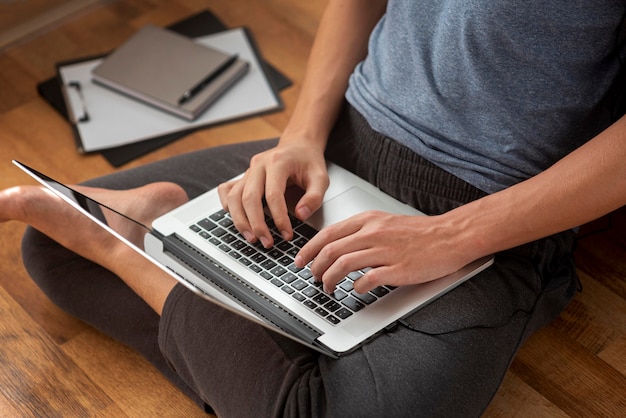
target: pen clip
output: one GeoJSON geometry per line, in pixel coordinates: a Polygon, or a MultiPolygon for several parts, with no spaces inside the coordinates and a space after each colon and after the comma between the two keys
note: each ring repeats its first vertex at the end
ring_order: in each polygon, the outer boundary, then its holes
{"type": "Polygon", "coordinates": [[[198,95],[198,94],[214,80],[226,71],[230,67],[235,63],[238,58],[238,54],[234,54],[219,67],[212,72],[206,77],[197,84],[188,90],[182,95],[178,101],[179,106],[184,104],[188,102],[198,95]]]}

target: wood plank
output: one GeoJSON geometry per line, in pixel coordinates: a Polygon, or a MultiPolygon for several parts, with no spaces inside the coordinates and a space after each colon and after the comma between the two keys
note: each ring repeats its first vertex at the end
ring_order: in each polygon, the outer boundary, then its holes
{"type": "Polygon", "coordinates": [[[1,287],[0,289],[0,316],[3,320],[0,336],[0,377],[3,400],[8,404],[7,409],[20,411],[23,415],[38,416],[43,410],[48,415],[69,416],[87,415],[92,411],[102,410],[113,404],[112,400],[102,391],[92,383],[87,375],[49,339],[1,287]]]}
{"type": "Polygon", "coordinates": [[[6,47],[29,37],[35,36],[53,25],[57,25],[98,2],[100,0],[32,0],[27,2],[23,1],[6,1],[1,5],[2,9],[0,17],[0,50],[6,47]]]}
{"type": "Polygon", "coordinates": [[[616,417],[621,416],[626,409],[626,377],[562,332],[554,323],[545,329],[531,337],[517,356],[511,368],[515,374],[566,413],[573,416],[616,417]]]}
{"type": "Polygon", "coordinates": [[[540,393],[536,391],[513,373],[507,373],[501,386],[495,398],[483,414],[483,418],[504,418],[545,417],[559,418],[560,417],[569,417],[563,411],[543,397],[540,393]]]}

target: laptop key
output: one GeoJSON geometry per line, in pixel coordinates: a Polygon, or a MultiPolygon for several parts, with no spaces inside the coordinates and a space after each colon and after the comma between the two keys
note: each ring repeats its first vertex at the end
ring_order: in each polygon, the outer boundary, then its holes
{"type": "Polygon", "coordinates": [[[273,248],[275,249],[271,249],[268,253],[268,256],[274,259],[276,259],[280,258],[283,254],[280,250],[273,248]]]}
{"type": "Polygon", "coordinates": [[[284,274],[286,275],[281,276],[281,280],[286,283],[288,284],[293,282],[293,281],[297,279],[297,278],[298,277],[291,273],[284,274]]]}
{"type": "Polygon", "coordinates": [[[273,261],[271,259],[267,259],[261,263],[261,267],[262,267],[267,270],[270,270],[276,266],[278,265],[273,261]]]}
{"type": "Polygon", "coordinates": [[[237,238],[233,235],[229,233],[227,233],[221,237],[221,240],[226,243],[231,243],[237,240],[237,238]]]}
{"type": "Polygon", "coordinates": [[[293,248],[292,244],[291,244],[287,241],[282,241],[275,246],[282,251],[286,252],[293,248]]]}
{"type": "Polygon", "coordinates": [[[225,227],[223,228],[228,228],[233,225],[233,221],[232,220],[228,218],[224,218],[218,222],[220,226],[225,227]]]}
{"type": "Polygon", "coordinates": [[[314,301],[319,304],[322,305],[330,301],[331,300],[329,296],[323,293],[318,293],[313,299],[314,301]]]}
{"type": "Polygon", "coordinates": [[[226,214],[227,212],[223,210],[219,210],[208,217],[214,221],[218,221],[226,216],[226,214]]]}
{"type": "Polygon", "coordinates": [[[339,286],[341,289],[347,292],[349,292],[353,290],[353,284],[352,282],[348,280],[344,280],[339,286]]]}
{"type": "Polygon", "coordinates": [[[302,221],[301,221],[293,215],[289,214],[289,218],[293,229],[297,228],[298,226],[302,224],[302,221]]]}
{"type": "Polygon", "coordinates": [[[341,290],[337,289],[332,295],[335,300],[340,301],[348,296],[348,293],[345,292],[341,290]]]}
{"type": "Polygon", "coordinates": [[[333,312],[339,309],[341,306],[339,303],[333,300],[330,301],[324,305],[325,308],[331,312],[333,312]]]}
{"type": "Polygon", "coordinates": [[[297,292],[292,294],[292,297],[301,302],[306,300],[306,298],[305,296],[297,292]]]}
{"type": "Polygon", "coordinates": [[[318,290],[311,286],[309,286],[304,289],[300,291],[306,296],[311,298],[317,295],[319,292],[318,290]]]}
{"type": "Polygon", "coordinates": [[[281,266],[279,265],[270,270],[271,273],[278,277],[279,277],[286,273],[288,271],[281,266]]]}
{"type": "Polygon", "coordinates": [[[315,313],[323,317],[325,317],[330,313],[323,308],[321,307],[317,307],[319,308],[315,309],[315,313]]]}
{"type": "Polygon", "coordinates": [[[212,234],[217,237],[220,237],[227,233],[227,231],[222,228],[218,227],[211,231],[212,234]]]}
{"type": "Polygon", "coordinates": [[[286,266],[290,265],[293,261],[294,260],[290,257],[285,255],[279,258],[278,261],[281,265],[286,266]]]}
{"type": "Polygon", "coordinates": [[[231,244],[232,247],[238,250],[241,250],[247,246],[244,242],[238,239],[234,241],[231,244]]]}
{"type": "Polygon", "coordinates": [[[240,249],[241,253],[247,256],[250,256],[256,253],[256,250],[252,247],[246,244],[243,248],[240,249]]]}
{"type": "Polygon", "coordinates": [[[313,275],[311,271],[307,269],[305,269],[298,272],[298,276],[299,276],[304,279],[309,279],[313,277],[313,275]]]}
{"type": "Polygon", "coordinates": [[[302,237],[299,237],[292,242],[293,245],[299,248],[302,248],[308,241],[308,240],[302,237]]]}
{"type": "Polygon", "coordinates": [[[341,308],[336,312],[335,313],[336,316],[342,320],[347,318],[352,315],[352,312],[349,310],[345,308],[341,308]]]}
{"type": "Polygon", "coordinates": [[[386,287],[380,286],[370,291],[372,293],[378,297],[382,297],[386,295],[390,292],[386,287]]]}
{"type": "Polygon", "coordinates": [[[368,305],[376,301],[377,299],[376,297],[368,293],[362,294],[355,291],[354,291],[350,294],[365,304],[368,305]]]}
{"type": "Polygon", "coordinates": [[[294,264],[290,264],[288,268],[291,272],[296,273],[300,272],[304,268],[298,267],[294,264]]]}
{"type": "Polygon", "coordinates": [[[341,301],[342,304],[346,306],[351,310],[355,312],[357,312],[366,306],[352,297],[347,297],[341,301]]]}
{"type": "Polygon", "coordinates": [[[293,294],[295,291],[294,289],[289,286],[285,285],[281,287],[282,288],[280,289],[289,294],[293,294]]]}
{"type": "Polygon", "coordinates": [[[301,290],[307,287],[307,283],[305,281],[298,279],[298,280],[291,284],[291,286],[295,288],[297,290],[301,290]]]}
{"type": "Polygon", "coordinates": [[[317,233],[317,232],[319,232],[309,225],[304,223],[297,227],[296,226],[296,231],[303,236],[309,240],[314,237],[317,233]]]}
{"type": "Polygon", "coordinates": [[[303,303],[305,306],[313,310],[315,310],[318,306],[313,301],[309,300],[305,300],[303,303]]]}
{"type": "Polygon", "coordinates": [[[214,229],[217,225],[209,219],[207,218],[205,218],[198,222],[198,224],[199,226],[208,231],[210,231],[214,229]]]}

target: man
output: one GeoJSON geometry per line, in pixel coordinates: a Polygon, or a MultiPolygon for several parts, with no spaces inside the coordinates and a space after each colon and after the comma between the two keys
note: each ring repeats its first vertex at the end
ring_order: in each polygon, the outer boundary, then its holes
{"type": "Polygon", "coordinates": [[[626,7],[619,1],[574,2],[512,1],[484,4],[449,1],[438,2],[331,0],[322,19],[294,115],[279,139],[208,150],[95,180],[84,192],[147,220],[197,194],[220,183],[220,197],[245,239],[270,247],[274,242],[262,215],[262,200],[266,201],[278,230],[286,240],[292,236],[283,195],[287,183],[299,184],[306,192],[296,206],[296,215],[304,220],[319,207],[328,184],[324,161],[326,157],[357,173],[390,194],[433,216],[410,217],[370,211],[320,231],[298,254],[297,264],[312,262],[312,271],[329,293],[346,273],[367,266],[374,267],[354,285],[361,292],[385,284],[397,286],[434,280],[484,255],[496,254],[495,265],[403,321],[403,326],[334,361],[201,300],[59,203],[36,187],[6,190],[0,199],[0,219],[23,220],[72,251],[68,251],[31,228],[23,241],[25,263],[34,279],[59,306],[138,350],[193,399],[222,416],[475,416],[481,413],[495,393],[515,352],[529,335],[557,315],[568,304],[577,283],[571,253],[576,227],[626,204],[626,119],[612,120],[615,87],[624,51],[618,37],[626,7]],[[67,235],[68,226],[93,228],[94,240],[67,235]],[[224,182],[247,168],[241,180],[224,182]]]}

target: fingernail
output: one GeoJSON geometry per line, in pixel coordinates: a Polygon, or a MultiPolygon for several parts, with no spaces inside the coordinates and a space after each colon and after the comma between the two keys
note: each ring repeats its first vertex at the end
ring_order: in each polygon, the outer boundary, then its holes
{"type": "Polygon", "coordinates": [[[311,215],[311,210],[307,207],[309,206],[303,206],[299,208],[298,209],[298,213],[301,219],[308,219],[311,215]]]}
{"type": "Polygon", "coordinates": [[[270,240],[268,238],[264,237],[260,237],[261,242],[262,244],[265,248],[269,248],[270,246],[270,240]]]}
{"type": "Polygon", "coordinates": [[[302,267],[304,266],[303,259],[300,255],[296,255],[296,257],[294,259],[294,264],[298,267],[302,267]]]}
{"type": "Polygon", "coordinates": [[[253,234],[249,231],[243,231],[242,234],[247,241],[249,242],[253,242],[255,238],[253,234]]]}
{"type": "Polygon", "coordinates": [[[290,234],[286,231],[281,231],[281,235],[284,240],[289,240],[290,238],[290,234]]]}

